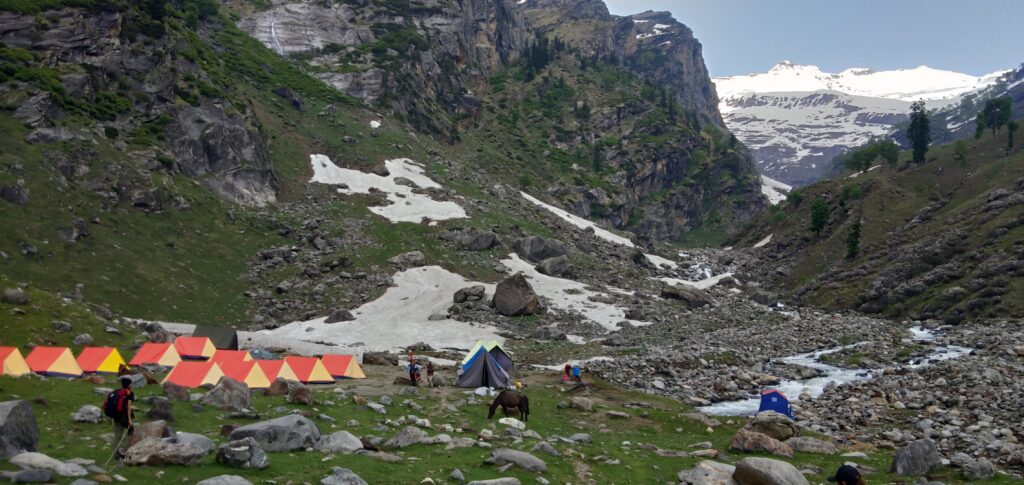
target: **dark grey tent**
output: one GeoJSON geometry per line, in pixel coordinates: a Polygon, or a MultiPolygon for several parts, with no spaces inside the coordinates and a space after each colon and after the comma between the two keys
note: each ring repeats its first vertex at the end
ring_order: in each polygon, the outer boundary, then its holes
{"type": "Polygon", "coordinates": [[[235,329],[224,327],[220,327],[196,325],[192,336],[197,337],[206,337],[211,340],[215,348],[223,350],[239,350],[239,345],[237,333],[235,329]]]}
{"type": "Polygon", "coordinates": [[[467,365],[463,366],[462,374],[456,380],[456,387],[473,388],[481,387],[502,388],[507,388],[512,386],[511,378],[492,354],[485,349],[480,348],[467,365]]]}

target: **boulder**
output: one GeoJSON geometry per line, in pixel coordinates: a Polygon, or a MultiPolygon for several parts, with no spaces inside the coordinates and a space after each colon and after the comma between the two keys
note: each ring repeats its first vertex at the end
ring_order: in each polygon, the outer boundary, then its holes
{"type": "Polygon", "coordinates": [[[29,299],[25,291],[20,288],[5,288],[0,296],[0,302],[13,305],[25,305],[29,303],[29,299]]]}
{"type": "Polygon", "coordinates": [[[519,479],[512,477],[505,477],[501,478],[484,480],[478,480],[472,481],[467,483],[467,485],[521,485],[521,481],[519,479]]]}
{"type": "Polygon", "coordinates": [[[349,432],[344,430],[322,436],[315,449],[325,452],[348,454],[364,448],[361,440],[349,432]]]}
{"type": "Polygon", "coordinates": [[[594,405],[592,400],[588,398],[580,396],[573,396],[570,401],[570,407],[586,412],[592,412],[594,405]]]}
{"type": "Polygon", "coordinates": [[[779,441],[785,441],[799,434],[799,430],[794,422],[788,417],[780,413],[773,411],[764,411],[759,413],[744,427],[749,430],[767,435],[779,441]]]}
{"type": "Polygon", "coordinates": [[[891,467],[891,473],[906,476],[920,476],[942,467],[942,458],[934,442],[928,438],[910,442],[902,448],[896,451],[891,467]]]}
{"type": "Polygon", "coordinates": [[[520,316],[536,314],[541,310],[540,300],[522,273],[518,273],[502,281],[497,286],[491,304],[498,313],[507,316],[520,316]]]}
{"type": "Polygon", "coordinates": [[[125,452],[124,463],[128,465],[161,466],[169,465],[196,466],[208,452],[188,441],[180,440],[175,437],[171,438],[159,438],[149,437],[134,444],[125,452]]]}
{"type": "Polygon", "coordinates": [[[287,380],[278,376],[271,384],[268,388],[264,390],[264,396],[286,396],[293,385],[302,384],[297,381],[287,380]]]}
{"type": "Polygon", "coordinates": [[[404,268],[422,266],[425,262],[426,259],[424,255],[421,251],[411,251],[395,256],[388,260],[390,263],[404,268]]]}
{"type": "Polygon", "coordinates": [[[331,324],[332,323],[351,321],[355,320],[356,318],[349,310],[345,309],[336,309],[331,312],[329,316],[326,318],[325,323],[331,324]]]}
{"type": "Polygon", "coordinates": [[[62,477],[83,477],[88,475],[88,471],[82,466],[74,463],[66,463],[48,456],[44,454],[35,452],[24,452],[11,457],[9,461],[13,465],[27,469],[40,469],[49,470],[62,477]]]}
{"type": "Polygon", "coordinates": [[[288,383],[289,387],[286,400],[290,403],[295,404],[300,404],[309,406],[313,406],[315,401],[314,394],[311,388],[299,382],[292,381],[288,383]]]}
{"type": "Polygon", "coordinates": [[[737,463],[733,479],[737,485],[809,485],[807,479],[792,465],[786,462],[774,459],[759,457],[748,457],[737,463]]]}
{"type": "Polygon", "coordinates": [[[0,402],[0,459],[6,459],[25,451],[36,451],[40,434],[31,403],[23,400],[0,402]]]}
{"type": "Polygon", "coordinates": [[[97,424],[103,420],[102,412],[99,407],[92,405],[82,405],[79,409],[72,417],[72,421],[75,422],[97,424]]]}
{"type": "Polygon", "coordinates": [[[662,288],[661,293],[662,298],[675,300],[683,302],[686,307],[690,309],[695,309],[711,304],[710,300],[703,291],[684,285],[667,285],[662,288]]]}
{"type": "Polygon", "coordinates": [[[809,437],[794,437],[785,441],[785,444],[791,447],[794,451],[817,454],[824,454],[828,455],[835,454],[837,450],[834,444],[821,440],[809,437]]]}
{"type": "Polygon", "coordinates": [[[559,277],[567,275],[571,273],[572,267],[569,257],[565,255],[561,255],[543,260],[536,267],[537,271],[548,276],[559,277]]]}
{"type": "Polygon", "coordinates": [[[146,411],[145,416],[147,419],[154,420],[163,420],[169,422],[173,422],[173,404],[167,397],[155,397],[151,402],[151,406],[149,410],[146,411]]]}
{"type": "MultiPolygon", "coordinates": [[[[54,474],[51,470],[39,469],[28,469],[15,472],[0,472],[0,476],[9,478],[12,483],[48,483],[52,481],[54,474]]],[[[72,482],[73,485],[80,480],[76,480],[76,482],[72,482]]]]}
{"type": "Polygon", "coordinates": [[[216,461],[234,468],[263,469],[267,467],[269,463],[269,459],[264,451],[254,439],[249,436],[240,440],[231,441],[223,444],[217,449],[216,461]]]}
{"type": "Polygon", "coordinates": [[[323,485],[369,485],[366,481],[349,469],[340,467],[334,467],[331,474],[321,479],[320,484],[323,485]]]}
{"type": "Polygon", "coordinates": [[[547,259],[559,256],[566,256],[570,253],[565,245],[560,241],[552,239],[547,239],[537,236],[532,236],[516,241],[513,246],[514,251],[522,257],[527,260],[534,263],[539,263],[547,259]]]}
{"type": "Polygon", "coordinates": [[[696,464],[692,469],[680,471],[677,476],[680,482],[684,485],[735,485],[736,483],[732,477],[736,468],[735,466],[709,460],[705,460],[696,464]]]}
{"type": "Polygon", "coordinates": [[[404,448],[419,443],[428,437],[425,431],[412,426],[407,426],[401,430],[383,444],[383,448],[404,448]]]}
{"type": "Polygon", "coordinates": [[[77,346],[83,346],[81,347],[90,346],[93,342],[93,338],[89,333],[84,333],[74,337],[72,340],[72,343],[77,346]]]}
{"type": "Polygon", "coordinates": [[[452,242],[464,250],[473,251],[483,251],[494,247],[499,241],[498,235],[490,231],[481,231],[472,230],[468,231],[443,231],[439,233],[438,238],[445,241],[452,242]]]}
{"type": "Polygon", "coordinates": [[[127,438],[129,447],[148,438],[167,438],[171,437],[173,433],[165,421],[157,420],[136,425],[134,433],[127,438]]]}
{"type": "Polygon", "coordinates": [[[492,450],[490,457],[485,460],[485,463],[499,466],[511,463],[516,466],[529,472],[544,473],[548,470],[544,461],[529,453],[521,451],[504,448],[492,450]]]}
{"type": "Polygon", "coordinates": [[[982,458],[976,461],[971,461],[963,465],[961,473],[964,479],[970,481],[976,481],[989,480],[993,478],[995,474],[995,470],[991,462],[984,458],[982,458]]]}
{"type": "Polygon", "coordinates": [[[253,485],[253,483],[242,477],[234,475],[220,475],[196,482],[196,485],[253,485]]]}
{"type": "Polygon", "coordinates": [[[203,450],[204,454],[208,454],[213,451],[217,444],[211,439],[202,434],[183,432],[177,432],[175,435],[178,441],[184,443],[188,443],[195,446],[200,449],[203,450]]]}
{"type": "Polygon", "coordinates": [[[780,456],[791,458],[793,455],[793,449],[789,446],[767,435],[745,429],[740,429],[733,436],[730,441],[730,449],[738,451],[755,452],[765,452],[780,456]]]}
{"type": "Polygon", "coordinates": [[[314,422],[305,417],[298,415],[289,415],[271,420],[250,424],[233,430],[229,436],[232,441],[240,440],[251,436],[263,450],[273,452],[288,451],[307,448],[315,446],[320,440],[320,430],[314,422]]]}
{"type": "Polygon", "coordinates": [[[453,303],[462,303],[468,301],[475,301],[482,300],[486,295],[486,288],[482,285],[476,285],[469,287],[460,289],[453,295],[453,303]]]}
{"type": "Polygon", "coordinates": [[[251,406],[251,397],[249,389],[247,385],[229,377],[225,376],[220,378],[216,386],[208,393],[199,400],[200,404],[212,406],[218,409],[228,411],[240,411],[247,409],[251,406]]]}

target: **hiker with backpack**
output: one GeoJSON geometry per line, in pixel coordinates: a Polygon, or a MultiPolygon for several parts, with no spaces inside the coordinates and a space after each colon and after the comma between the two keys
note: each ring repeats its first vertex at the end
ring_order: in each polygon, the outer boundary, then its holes
{"type": "Polygon", "coordinates": [[[114,442],[113,455],[119,459],[123,457],[128,441],[128,437],[134,432],[132,402],[136,399],[131,389],[132,379],[127,376],[121,376],[120,381],[122,388],[109,393],[103,406],[104,414],[113,420],[114,426],[114,442]]]}

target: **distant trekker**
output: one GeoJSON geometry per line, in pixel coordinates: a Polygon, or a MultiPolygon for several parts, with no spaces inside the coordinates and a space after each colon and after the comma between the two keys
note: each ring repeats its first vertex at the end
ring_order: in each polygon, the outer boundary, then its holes
{"type": "Polygon", "coordinates": [[[839,485],[866,485],[859,471],[856,467],[845,464],[839,467],[835,475],[827,478],[828,482],[833,482],[839,485]]]}
{"type": "Polygon", "coordinates": [[[574,365],[573,365],[571,370],[572,374],[572,380],[576,382],[582,382],[581,377],[581,370],[580,366],[578,364],[574,365]]]}
{"type": "Polygon", "coordinates": [[[570,363],[567,362],[564,367],[564,369],[563,382],[567,382],[570,380],[573,367],[570,363]]]}
{"type": "Polygon", "coordinates": [[[433,378],[435,369],[434,368],[433,362],[428,359],[426,366],[426,369],[428,381],[428,385],[433,388],[433,378]]]}
{"type": "Polygon", "coordinates": [[[111,392],[107,396],[103,406],[104,414],[112,419],[114,424],[114,445],[113,452],[115,457],[119,459],[124,456],[124,451],[127,447],[127,436],[134,432],[132,402],[136,399],[131,389],[132,379],[127,376],[121,376],[120,381],[122,388],[111,392]]]}

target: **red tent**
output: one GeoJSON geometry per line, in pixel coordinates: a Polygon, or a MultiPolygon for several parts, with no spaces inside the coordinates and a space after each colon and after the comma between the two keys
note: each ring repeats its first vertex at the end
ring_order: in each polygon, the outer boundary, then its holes
{"type": "Polygon", "coordinates": [[[268,380],[272,382],[278,378],[282,378],[286,380],[298,381],[299,380],[292,368],[283,360],[255,360],[268,379],[268,380]]]}
{"type": "Polygon", "coordinates": [[[366,378],[365,374],[353,355],[324,355],[321,360],[324,366],[335,379],[362,379],[366,378]]]}
{"type": "Polygon", "coordinates": [[[196,337],[180,336],[175,339],[174,345],[179,354],[183,359],[194,360],[206,360],[213,356],[217,350],[210,339],[206,337],[196,337]]]}
{"type": "Polygon", "coordinates": [[[251,361],[252,357],[247,350],[220,350],[217,350],[209,360],[213,362],[221,363],[231,361],[251,361]]]}
{"type": "Polygon", "coordinates": [[[164,383],[171,382],[184,387],[195,388],[199,387],[205,384],[215,385],[225,375],[217,363],[206,361],[182,361],[175,366],[163,381],[164,383]]]}
{"type": "Polygon", "coordinates": [[[132,367],[147,364],[153,364],[163,366],[172,367],[178,364],[182,360],[172,343],[146,343],[138,350],[129,363],[132,367]]]}
{"type": "Polygon", "coordinates": [[[320,359],[312,357],[289,356],[284,359],[294,372],[300,382],[307,383],[333,383],[334,379],[324,366],[320,359]]]}
{"type": "Polygon", "coordinates": [[[271,382],[256,361],[229,360],[218,364],[226,376],[246,384],[252,389],[264,389],[269,387],[271,382]]]}
{"type": "Polygon", "coordinates": [[[49,376],[66,377],[80,377],[83,373],[69,348],[65,347],[46,347],[40,346],[34,348],[25,359],[26,363],[33,372],[49,376]]]}

